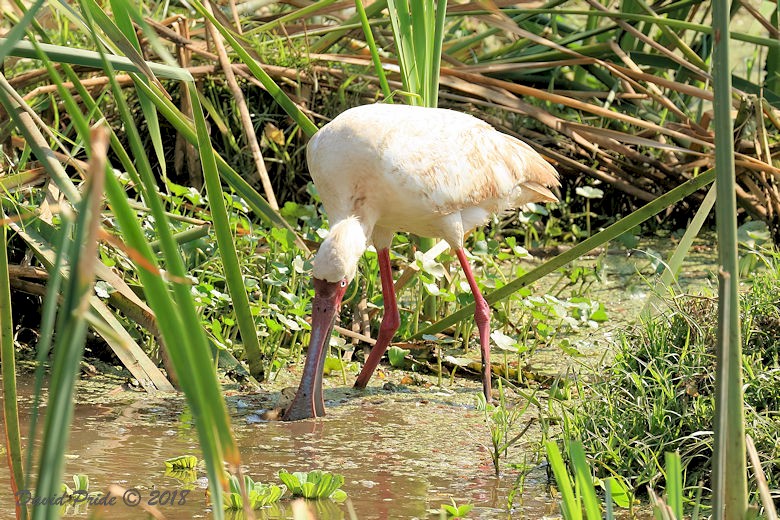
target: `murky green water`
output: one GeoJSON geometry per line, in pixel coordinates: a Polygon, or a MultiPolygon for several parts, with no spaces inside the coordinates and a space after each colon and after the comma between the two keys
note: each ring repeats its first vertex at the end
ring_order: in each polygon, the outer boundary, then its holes
{"type": "MultiPolygon", "coordinates": [[[[321,420],[290,423],[261,421],[260,412],[273,405],[282,385],[293,384],[298,372],[283,375],[285,381],[255,395],[234,395],[227,398],[246,473],[256,481],[279,483],[276,472],[321,469],[344,474],[346,491],[359,519],[410,518],[437,518],[440,506],[454,499],[458,504],[473,503],[471,518],[540,518],[557,515],[556,501],[547,493],[545,468],[540,464],[530,472],[521,495],[509,510],[508,498],[518,472],[506,466],[502,478],[496,478],[485,446],[490,440],[483,416],[472,407],[479,382],[458,378],[456,386],[437,388],[427,376],[428,385],[405,384],[383,391],[381,377],[363,394],[345,387],[340,377],[327,377],[325,394],[328,416],[321,420]]],[[[196,434],[182,397],[156,397],[125,390],[118,383],[82,384],[76,408],[67,456],[66,481],[75,473],[89,474],[91,490],[105,491],[111,483],[138,490],[143,501],[166,492],[187,492],[183,503],[158,507],[168,519],[210,518],[205,476],[201,469],[195,482],[188,485],[164,474],[164,459],[189,454],[200,456],[196,434]]],[[[604,282],[595,283],[588,291],[589,298],[605,303],[611,319],[596,332],[584,332],[588,353],[599,358],[613,335],[635,317],[651,292],[642,278],[653,271],[642,254],[610,254],[602,258],[604,282]]],[[[712,246],[705,240],[700,243],[684,267],[683,286],[709,286],[714,267],[712,246]]],[[[143,511],[123,505],[121,499],[113,507],[68,508],[66,518],[108,518],[113,520],[145,518],[143,511]]],[[[568,363],[557,349],[541,350],[532,362],[553,372],[564,370],[568,363]]],[[[7,466],[1,465],[0,470],[0,518],[14,516],[7,466]]],[[[510,451],[510,462],[522,463],[539,438],[538,430],[530,429],[527,442],[510,451]]],[[[317,505],[319,519],[349,518],[346,506],[325,502],[317,505]]],[[[290,502],[285,501],[278,507],[260,511],[257,518],[291,518],[290,502]]],[[[400,384],[403,373],[387,370],[385,380],[400,384]]],[[[30,396],[30,382],[20,380],[20,395],[30,396]]]]}

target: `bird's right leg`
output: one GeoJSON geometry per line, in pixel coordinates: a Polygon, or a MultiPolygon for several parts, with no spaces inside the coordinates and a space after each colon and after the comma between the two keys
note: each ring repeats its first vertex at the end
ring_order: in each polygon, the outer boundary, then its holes
{"type": "Polygon", "coordinates": [[[398,310],[390,262],[389,249],[384,247],[378,251],[378,259],[384,306],[384,314],[377,339],[355,383],[355,388],[365,388],[391,341],[400,324],[400,315],[398,310]]]}
{"type": "Polygon", "coordinates": [[[483,392],[488,403],[490,403],[492,398],[491,368],[490,361],[490,307],[480,291],[465,252],[462,248],[457,248],[456,253],[458,258],[472,292],[475,302],[475,321],[479,332],[482,362],[482,372],[483,392]]]}

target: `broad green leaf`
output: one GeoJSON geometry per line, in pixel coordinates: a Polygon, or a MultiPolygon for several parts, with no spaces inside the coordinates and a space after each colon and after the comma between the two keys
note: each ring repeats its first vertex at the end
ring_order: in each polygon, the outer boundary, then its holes
{"type": "Polygon", "coordinates": [[[395,346],[390,346],[387,351],[388,358],[390,362],[391,366],[398,368],[403,367],[406,361],[406,356],[410,354],[410,350],[405,349],[395,346]]]}

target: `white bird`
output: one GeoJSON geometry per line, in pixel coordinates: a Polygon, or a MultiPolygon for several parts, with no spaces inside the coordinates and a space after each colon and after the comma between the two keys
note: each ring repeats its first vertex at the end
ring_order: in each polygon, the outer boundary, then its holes
{"type": "Polygon", "coordinates": [[[419,236],[445,239],[455,251],[469,284],[476,303],[475,317],[480,337],[483,389],[487,400],[491,398],[491,377],[489,355],[490,308],[479,290],[463,247],[464,234],[487,221],[492,215],[532,202],[558,201],[549,188],[559,186],[557,171],[528,145],[497,130],[473,116],[445,109],[385,104],[374,104],[349,109],[321,128],[307,146],[307,163],[332,227],[313,261],[313,282],[315,294],[312,304],[311,338],[300,386],[283,420],[294,420],[323,416],[322,377],[324,354],[346,287],[355,276],[359,259],[370,243],[377,249],[385,312],[376,342],[355,384],[359,389],[366,386],[400,323],[390,264],[389,250],[395,231],[405,231],[419,236]]]}

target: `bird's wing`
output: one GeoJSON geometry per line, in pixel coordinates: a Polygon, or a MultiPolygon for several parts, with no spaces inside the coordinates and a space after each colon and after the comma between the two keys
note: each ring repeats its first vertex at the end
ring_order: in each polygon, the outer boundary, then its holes
{"type": "Polygon", "coordinates": [[[455,114],[459,117],[445,117],[441,120],[428,121],[426,125],[405,127],[402,137],[395,136],[404,143],[386,148],[393,150],[392,164],[396,172],[403,172],[409,177],[401,182],[417,184],[416,189],[427,194],[433,212],[447,214],[476,206],[495,213],[530,202],[558,201],[549,188],[559,186],[557,171],[545,159],[524,142],[497,131],[487,123],[473,117],[449,111],[442,115],[455,114]]]}

